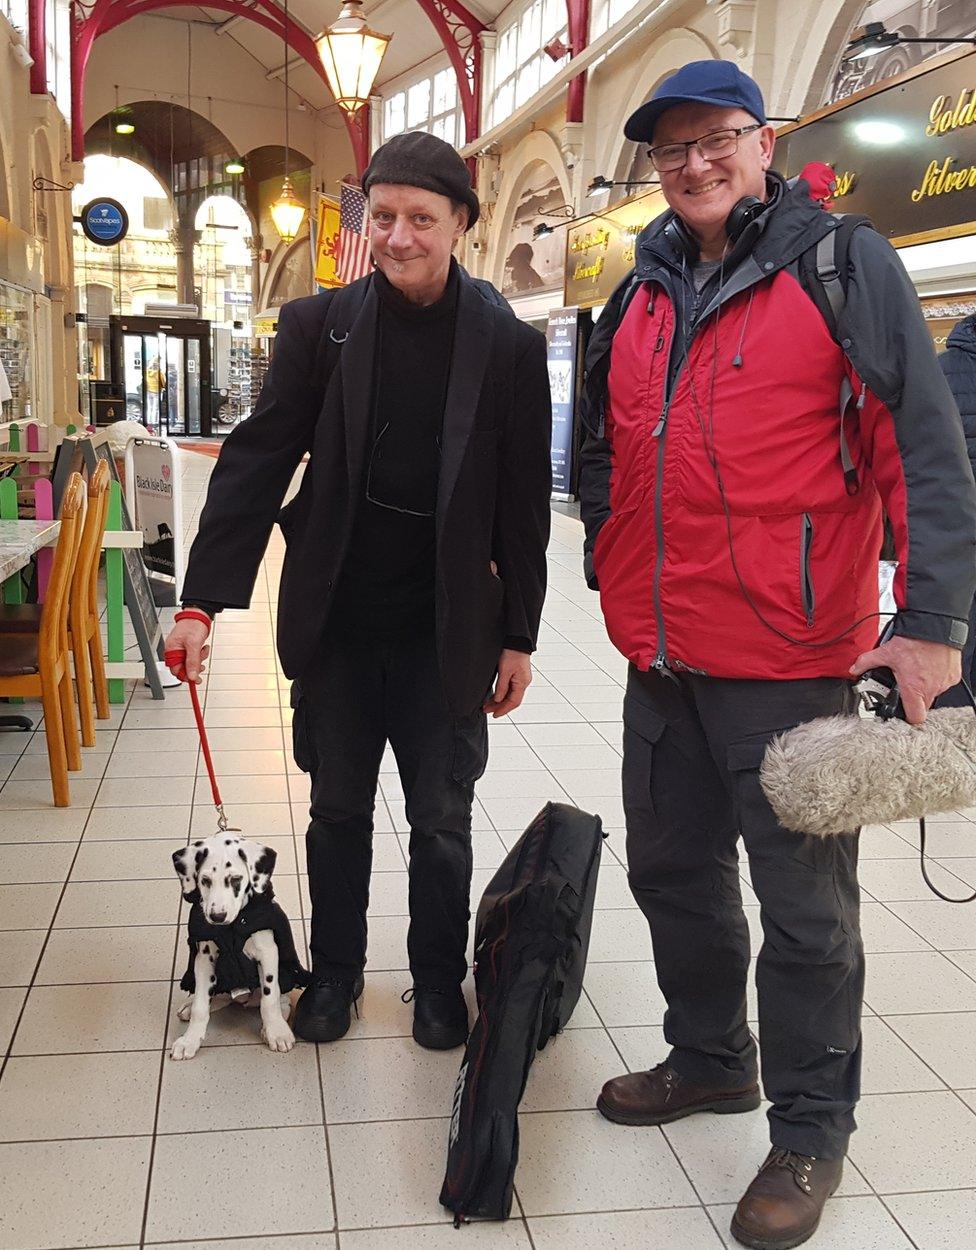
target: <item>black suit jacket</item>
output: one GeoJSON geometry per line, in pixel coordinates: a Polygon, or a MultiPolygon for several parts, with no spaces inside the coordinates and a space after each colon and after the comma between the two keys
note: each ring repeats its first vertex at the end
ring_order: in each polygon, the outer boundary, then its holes
{"type": "MultiPolygon", "coordinates": [[[[299,678],[320,647],[363,484],[371,411],[378,301],[368,276],[365,298],[329,378],[323,378],[330,292],[290,302],[281,309],[273,361],[252,416],[229,434],[217,460],[184,580],[183,601],[246,608],[274,521],[278,518],[288,546],[280,585],[277,640],[282,665],[288,677],[299,678]],[[306,452],[310,457],[298,495],[277,515],[294,472],[306,452]]],[[[545,591],[550,489],[550,402],[545,338],[504,307],[491,304],[462,268],[450,376],[444,414],[437,508],[436,628],[439,663],[448,703],[457,714],[473,710],[489,688],[506,635],[536,640],[545,591]]]]}

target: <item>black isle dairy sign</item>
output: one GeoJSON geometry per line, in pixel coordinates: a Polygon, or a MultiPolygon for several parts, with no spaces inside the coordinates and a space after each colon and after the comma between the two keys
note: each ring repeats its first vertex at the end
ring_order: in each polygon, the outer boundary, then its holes
{"type": "Polygon", "coordinates": [[[824,161],[838,172],[837,211],[867,214],[879,231],[898,241],[976,230],[976,54],[970,54],[848,103],[830,113],[784,133],[777,142],[774,165],[789,177],[798,173],[810,161],[824,161]]]}

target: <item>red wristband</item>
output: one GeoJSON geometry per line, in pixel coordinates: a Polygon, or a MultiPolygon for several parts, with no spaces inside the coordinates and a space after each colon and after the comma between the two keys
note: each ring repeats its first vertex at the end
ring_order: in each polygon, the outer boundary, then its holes
{"type": "Polygon", "coordinates": [[[199,621],[206,624],[209,631],[212,626],[212,620],[207,613],[199,609],[191,608],[185,608],[175,614],[174,618],[174,622],[178,622],[185,619],[190,619],[199,621]]]}

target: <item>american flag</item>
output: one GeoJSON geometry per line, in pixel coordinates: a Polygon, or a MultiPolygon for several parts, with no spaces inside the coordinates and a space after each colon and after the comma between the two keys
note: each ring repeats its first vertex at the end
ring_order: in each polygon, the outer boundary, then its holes
{"type": "Polygon", "coordinates": [[[340,185],[340,220],[339,253],[337,272],[341,281],[347,284],[355,281],[370,272],[370,252],[367,234],[366,197],[359,187],[344,183],[340,185]]]}

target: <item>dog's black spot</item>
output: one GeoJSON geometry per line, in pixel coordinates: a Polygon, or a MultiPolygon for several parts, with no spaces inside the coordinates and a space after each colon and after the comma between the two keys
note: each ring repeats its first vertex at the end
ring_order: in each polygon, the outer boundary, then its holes
{"type": "Polygon", "coordinates": [[[263,994],[266,995],[270,995],[271,991],[269,987],[265,986],[264,988],[263,986],[263,994]]]}
{"type": "Polygon", "coordinates": [[[232,845],[233,840],[229,839],[225,839],[225,846],[229,846],[232,845]]]}
{"type": "Polygon", "coordinates": [[[242,848],[239,848],[238,851],[239,856],[246,864],[247,860],[246,854],[242,848]]]}
{"type": "Polygon", "coordinates": [[[231,866],[231,861],[227,861],[225,865],[225,868],[229,869],[231,866]]]}
{"type": "Polygon", "coordinates": [[[202,841],[196,841],[193,843],[194,847],[199,847],[203,845],[202,841]]]}
{"type": "Polygon", "coordinates": [[[210,986],[208,993],[211,998],[217,993],[215,986],[210,986]]]}
{"type": "Polygon", "coordinates": [[[266,977],[266,981],[270,984],[273,983],[274,979],[273,975],[269,973],[266,977]]]}
{"type": "Polygon", "coordinates": [[[242,878],[238,877],[232,879],[231,884],[235,898],[240,896],[242,882],[242,878]]]}
{"type": "Polygon", "coordinates": [[[210,951],[209,946],[210,945],[204,944],[201,948],[202,953],[208,955],[209,955],[210,951]]]}
{"type": "Polygon", "coordinates": [[[216,978],[217,979],[215,974],[212,974],[210,978],[211,983],[212,983],[216,982],[216,978]]]}
{"type": "Polygon", "coordinates": [[[264,847],[255,864],[256,871],[269,874],[270,875],[273,871],[276,862],[277,852],[270,847],[264,847]]]}
{"type": "Polygon", "coordinates": [[[198,850],[195,856],[195,863],[198,868],[205,858],[206,859],[208,852],[205,850],[198,850]]]}

